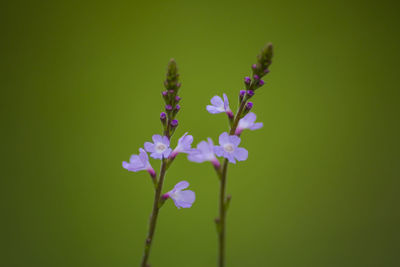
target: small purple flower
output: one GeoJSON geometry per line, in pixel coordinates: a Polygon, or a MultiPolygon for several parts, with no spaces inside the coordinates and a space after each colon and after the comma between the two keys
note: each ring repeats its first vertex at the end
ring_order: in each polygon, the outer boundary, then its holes
{"type": "Polygon", "coordinates": [[[245,90],[240,90],[239,96],[242,98],[245,96],[246,92],[245,90]]]}
{"type": "Polygon", "coordinates": [[[143,145],[146,151],[151,153],[150,156],[155,159],[158,159],[167,158],[170,154],[172,150],[169,146],[170,142],[167,136],[155,135],[152,136],[153,143],[147,142],[143,145]]]}
{"type": "Polygon", "coordinates": [[[149,172],[152,177],[155,177],[155,172],[151,165],[150,165],[148,156],[146,152],[141,147],[139,150],[139,155],[131,155],[129,163],[123,160],[122,166],[129,171],[137,172],[138,171],[145,170],[149,172]]]}
{"type": "Polygon", "coordinates": [[[176,105],[175,110],[178,110],[176,111],[180,110],[180,105],[176,105]]]}
{"type": "Polygon", "coordinates": [[[191,147],[191,145],[193,141],[193,136],[191,135],[186,135],[188,134],[187,132],[178,140],[178,144],[177,146],[172,152],[170,156],[170,158],[174,158],[180,153],[190,153],[194,150],[191,147]]]}
{"type": "Polygon", "coordinates": [[[261,86],[265,84],[266,83],[262,80],[259,80],[259,85],[261,86]]]}
{"type": "Polygon", "coordinates": [[[165,112],[161,112],[160,114],[160,118],[161,120],[165,120],[167,115],[166,114],[165,112]]]}
{"type": "Polygon", "coordinates": [[[206,108],[209,113],[214,114],[225,112],[229,114],[233,112],[230,110],[229,103],[228,99],[225,93],[223,95],[224,100],[219,96],[214,96],[211,100],[211,104],[213,105],[207,105],[207,107],[206,108]]]}
{"type": "Polygon", "coordinates": [[[177,183],[173,189],[167,193],[162,196],[164,199],[171,198],[173,199],[175,205],[178,209],[183,208],[190,208],[195,200],[195,194],[193,191],[189,190],[182,191],[182,190],[187,188],[190,184],[186,181],[182,181],[178,183],[177,183]]]}
{"type": "Polygon", "coordinates": [[[255,75],[252,77],[256,80],[259,80],[261,78],[257,75],[255,75]]]}
{"type": "Polygon", "coordinates": [[[244,78],[245,85],[246,84],[250,84],[251,82],[251,78],[247,76],[244,78]]]}
{"type": "Polygon", "coordinates": [[[252,112],[250,112],[239,121],[238,126],[236,130],[235,134],[240,134],[244,129],[248,129],[253,130],[259,129],[263,127],[263,123],[260,122],[256,123],[255,124],[256,119],[256,115],[252,112]]]}
{"type": "Polygon", "coordinates": [[[239,146],[241,140],[239,136],[233,135],[228,135],[228,133],[224,132],[219,137],[219,142],[220,146],[216,146],[214,147],[214,151],[217,156],[222,156],[226,158],[232,163],[236,163],[235,159],[239,161],[243,161],[247,159],[248,157],[248,152],[246,149],[238,147],[238,144],[239,146]]]}
{"type": "Polygon", "coordinates": [[[175,98],[176,103],[177,101],[178,103],[181,99],[181,97],[177,96],[175,98]]]}
{"type": "Polygon", "coordinates": [[[215,157],[213,141],[209,138],[208,137],[208,142],[204,141],[202,141],[197,145],[197,149],[194,149],[188,156],[188,160],[194,162],[201,163],[206,161],[210,161],[215,167],[219,167],[221,165],[220,164],[219,160],[215,157]]]}
{"type": "Polygon", "coordinates": [[[172,106],[168,104],[165,106],[165,108],[167,111],[171,111],[172,110],[172,106]]]}

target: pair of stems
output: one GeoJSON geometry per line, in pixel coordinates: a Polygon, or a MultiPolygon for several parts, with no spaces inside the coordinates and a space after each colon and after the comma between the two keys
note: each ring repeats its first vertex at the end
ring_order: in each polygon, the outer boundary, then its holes
{"type": "MultiPolygon", "coordinates": [[[[216,221],[217,225],[218,232],[219,248],[218,261],[219,267],[225,267],[225,244],[226,222],[226,213],[227,209],[230,199],[226,195],[227,172],[229,160],[225,159],[222,169],[222,173],[220,175],[220,182],[219,217],[216,221]]],[[[246,99],[243,99],[240,104],[238,111],[233,121],[230,131],[230,135],[234,135],[243,111],[247,101],[246,99]]]]}
{"type": "MultiPolygon", "coordinates": [[[[146,239],[145,244],[144,252],[142,260],[141,267],[149,267],[148,260],[153,239],[157,221],[158,216],[162,201],[162,190],[165,177],[167,169],[172,162],[170,162],[166,159],[162,159],[160,174],[158,179],[155,183],[156,187],[154,200],[152,212],[150,217],[149,228],[148,234],[146,239]]],[[[226,196],[226,187],[228,163],[229,163],[227,159],[225,159],[222,169],[222,173],[220,173],[220,189],[219,212],[219,217],[217,221],[218,227],[217,227],[219,235],[219,266],[222,267],[225,265],[225,244],[226,222],[226,214],[227,204],[229,200],[226,196]]],[[[243,100],[240,104],[238,111],[233,121],[230,131],[231,135],[235,134],[236,129],[242,113],[246,103],[246,100],[243,100]]]]}

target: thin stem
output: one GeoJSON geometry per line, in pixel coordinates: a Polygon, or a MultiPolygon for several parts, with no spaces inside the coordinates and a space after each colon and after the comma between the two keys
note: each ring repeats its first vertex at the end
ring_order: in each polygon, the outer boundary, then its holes
{"type": "Polygon", "coordinates": [[[145,243],[144,252],[141,265],[143,267],[149,267],[148,260],[155,230],[157,221],[157,219],[160,207],[159,205],[161,197],[162,189],[165,176],[167,168],[167,160],[163,158],[161,165],[161,169],[157,186],[156,188],[154,201],[153,205],[153,209],[150,217],[149,228],[148,234],[145,243]]]}
{"type": "MultiPolygon", "coordinates": [[[[219,217],[217,221],[217,226],[219,237],[219,267],[225,267],[225,244],[226,222],[226,215],[227,201],[226,194],[227,172],[229,160],[225,159],[222,169],[222,173],[220,176],[220,188],[219,211],[219,217]]],[[[238,111],[234,119],[230,132],[231,135],[235,134],[236,129],[247,100],[245,98],[240,104],[238,111]]]]}
{"type": "Polygon", "coordinates": [[[219,211],[219,222],[218,220],[219,226],[219,266],[222,267],[225,265],[225,235],[226,229],[225,225],[226,219],[226,196],[225,198],[226,192],[226,181],[227,175],[228,161],[226,158],[224,162],[221,178],[220,181],[220,190],[219,211]]]}

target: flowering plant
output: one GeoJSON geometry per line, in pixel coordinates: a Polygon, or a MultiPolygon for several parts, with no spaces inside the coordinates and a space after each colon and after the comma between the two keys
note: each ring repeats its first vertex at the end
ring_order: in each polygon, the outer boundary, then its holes
{"type": "Polygon", "coordinates": [[[216,171],[220,181],[219,214],[215,221],[217,226],[219,241],[219,257],[218,262],[220,267],[224,266],[225,262],[225,243],[226,221],[226,213],[231,199],[231,195],[226,195],[226,185],[228,164],[247,160],[248,156],[248,152],[245,148],[239,147],[241,140],[240,136],[245,129],[254,130],[262,128],[264,123],[256,122],[256,115],[251,111],[253,107],[253,103],[248,101],[255,95],[255,91],[266,83],[261,78],[270,72],[268,68],[271,63],[272,57],[272,45],[268,44],[261,51],[257,58],[257,63],[252,65],[252,78],[246,76],[244,79],[245,90],[240,90],[239,95],[239,106],[235,115],[229,105],[229,101],[227,95],[223,93],[223,99],[219,96],[215,96],[211,98],[211,105],[206,105],[206,109],[210,114],[226,113],[229,121],[230,128],[228,132],[224,132],[219,135],[219,145],[215,145],[209,137],[207,141],[201,141],[196,148],[189,153],[188,160],[199,163],[207,161],[211,162],[216,171]],[[221,157],[225,158],[222,165],[216,157],[221,157]]]}
{"type": "Polygon", "coordinates": [[[139,148],[139,155],[131,155],[129,162],[124,161],[122,164],[123,168],[135,172],[143,170],[147,171],[150,175],[155,189],[153,208],[150,218],[149,229],[145,243],[144,253],[141,264],[142,267],[150,266],[148,260],[158,217],[159,211],[167,199],[171,198],[178,209],[181,208],[190,208],[195,200],[195,193],[190,190],[185,190],[190,184],[186,181],[182,181],[176,184],[174,188],[165,194],[162,194],[163,185],[167,170],[171,165],[177,155],[181,153],[190,153],[192,150],[191,145],[193,141],[193,137],[186,132],[179,140],[175,149],[170,148],[170,141],[178,125],[178,120],[174,119],[180,110],[180,105],[178,104],[181,99],[177,94],[181,85],[178,80],[179,76],[177,72],[176,62],[172,59],[169,63],[167,71],[167,77],[164,83],[166,90],[161,93],[165,102],[165,112],[160,113],[160,118],[163,128],[163,135],[156,134],[152,136],[152,142],[144,142],[144,148],[139,148]],[[158,176],[150,163],[149,158],[147,153],[150,153],[150,158],[161,160],[161,164],[160,171],[158,176]]]}

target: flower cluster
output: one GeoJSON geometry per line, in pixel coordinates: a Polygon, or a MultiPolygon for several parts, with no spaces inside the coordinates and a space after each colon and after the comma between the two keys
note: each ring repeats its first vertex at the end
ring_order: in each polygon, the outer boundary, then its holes
{"type": "MultiPolygon", "coordinates": [[[[178,104],[181,99],[178,95],[178,91],[181,86],[178,79],[179,77],[175,61],[171,60],[168,65],[167,76],[164,85],[166,90],[161,92],[165,103],[165,112],[160,113],[160,117],[163,127],[163,135],[156,134],[152,136],[152,142],[144,142],[144,148],[139,148],[139,155],[131,155],[129,162],[123,161],[122,166],[129,171],[136,172],[144,170],[149,173],[156,188],[162,185],[166,170],[178,154],[183,153],[191,153],[193,149],[191,147],[194,137],[185,133],[178,141],[177,145],[173,150],[170,146],[170,140],[174,132],[178,125],[178,121],[175,117],[180,110],[180,105],[178,104]],[[148,152],[151,158],[161,160],[162,164],[166,166],[164,172],[160,177],[158,182],[156,173],[149,160],[148,152]]],[[[182,185],[190,185],[185,180],[177,184],[173,190],[163,196],[159,201],[163,203],[168,197],[167,196],[171,197],[177,207],[187,208],[191,206],[195,199],[195,193],[189,190],[183,191],[182,185]]]]}

